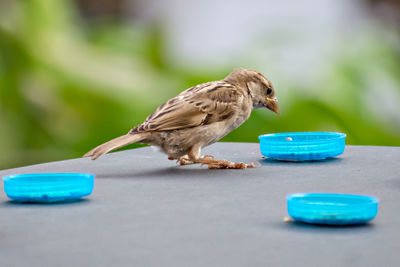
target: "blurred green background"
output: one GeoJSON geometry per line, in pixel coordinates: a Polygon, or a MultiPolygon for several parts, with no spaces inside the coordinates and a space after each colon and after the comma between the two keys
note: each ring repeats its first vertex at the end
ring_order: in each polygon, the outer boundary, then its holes
{"type": "Polygon", "coordinates": [[[223,78],[235,67],[254,68],[265,74],[275,85],[282,112],[279,117],[266,110],[256,110],[245,124],[225,137],[222,141],[258,142],[257,136],[264,133],[294,131],[338,131],[348,133],[347,144],[400,146],[400,77],[399,6],[396,1],[304,1],[301,8],[277,1],[224,1],[216,6],[212,0],[201,3],[172,1],[163,2],[95,0],[64,1],[58,0],[34,0],[24,1],[2,0],[0,7],[0,169],[36,163],[79,157],[94,146],[127,132],[134,126],[141,123],[156,107],[183,90],[199,83],[223,78]],[[337,10],[334,17],[331,10],[337,10]]]}

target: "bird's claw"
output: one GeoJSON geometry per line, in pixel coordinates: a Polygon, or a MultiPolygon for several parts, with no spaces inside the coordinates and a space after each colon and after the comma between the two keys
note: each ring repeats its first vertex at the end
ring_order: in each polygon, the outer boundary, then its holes
{"type": "Polygon", "coordinates": [[[188,156],[184,156],[180,157],[177,161],[177,163],[180,163],[178,164],[182,166],[184,165],[188,165],[193,164],[195,163],[191,160],[190,160],[188,156]]]}
{"type": "Polygon", "coordinates": [[[219,161],[207,163],[202,163],[202,165],[207,164],[209,169],[239,169],[254,168],[254,163],[247,164],[245,163],[236,163],[224,160],[219,160],[219,161]]]}
{"type": "Polygon", "coordinates": [[[194,160],[190,159],[188,155],[187,155],[180,157],[177,161],[177,162],[180,166],[185,165],[197,163],[200,163],[202,167],[203,165],[207,165],[209,169],[240,169],[253,168],[255,167],[255,163],[245,164],[247,163],[235,163],[230,161],[224,160],[216,159],[211,155],[204,155],[203,157],[194,160]]]}

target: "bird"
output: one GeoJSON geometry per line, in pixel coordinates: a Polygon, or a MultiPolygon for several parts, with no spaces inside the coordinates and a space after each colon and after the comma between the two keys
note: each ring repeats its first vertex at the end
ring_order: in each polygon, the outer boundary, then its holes
{"type": "Polygon", "coordinates": [[[167,155],[169,160],[175,160],[181,165],[196,164],[207,165],[209,169],[242,169],[254,167],[254,163],[237,163],[221,159],[216,159],[210,155],[201,156],[201,149],[216,142],[246,121],[250,116],[253,109],[266,108],[275,113],[279,113],[279,106],[273,85],[264,75],[257,71],[243,68],[239,68],[234,70],[221,80],[203,83],[187,89],[158,107],[152,114],[147,117],[143,123],[133,128],[126,134],[118,137],[98,146],[86,153],[83,157],[90,157],[94,160],[111,151],[133,143],[143,143],[158,147],[167,155]]]}

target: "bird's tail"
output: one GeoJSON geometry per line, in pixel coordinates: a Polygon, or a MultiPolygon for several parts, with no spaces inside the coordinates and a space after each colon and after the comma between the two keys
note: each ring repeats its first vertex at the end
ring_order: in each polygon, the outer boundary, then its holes
{"type": "Polygon", "coordinates": [[[128,134],[118,137],[98,146],[86,153],[83,157],[91,157],[92,161],[107,153],[115,149],[143,140],[144,138],[143,134],[132,134],[128,133],[128,134]]]}

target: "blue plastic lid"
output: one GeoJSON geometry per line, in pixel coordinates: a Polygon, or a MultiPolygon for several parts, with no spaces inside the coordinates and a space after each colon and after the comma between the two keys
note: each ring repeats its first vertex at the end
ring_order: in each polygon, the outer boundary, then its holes
{"type": "Polygon", "coordinates": [[[343,153],[345,148],[345,142],[346,134],[333,132],[295,132],[291,133],[280,133],[260,135],[259,137],[260,143],[260,148],[261,152],[264,156],[279,160],[300,161],[315,160],[319,160],[337,156],[343,153]]]}
{"type": "Polygon", "coordinates": [[[365,223],[373,219],[377,215],[379,199],[375,197],[362,195],[341,194],[321,193],[297,193],[286,196],[287,202],[287,207],[289,215],[294,219],[298,221],[317,224],[340,225],[358,224],[365,223]]]}
{"type": "Polygon", "coordinates": [[[80,198],[91,194],[94,186],[94,175],[85,173],[39,173],[35,174],[27,174],[11,175],[3,177],[5,192],[9,198],[20,201],[29,202],[52,202],[80,198]]]}

